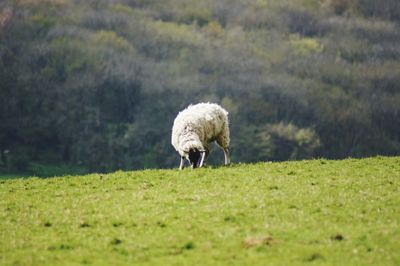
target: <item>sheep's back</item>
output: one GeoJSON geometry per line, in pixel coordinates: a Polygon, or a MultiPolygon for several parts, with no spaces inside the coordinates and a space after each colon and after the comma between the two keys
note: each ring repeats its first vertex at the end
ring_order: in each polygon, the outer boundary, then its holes
{"type": "Polygon", "coordinates": [[[172,143],[174,147],[178,147],[178,136],[190,132],[197,134],[200,140],[204,143],[208,143],[214,140],[221,132],[225,128],[225,123],[229,123],[227,118],[228,112],[218,105],[217,104],[203,103],[199,103],[201,104],[192,105],[187,108],[179,113],[174,122],[172,136],[172,143]]]}

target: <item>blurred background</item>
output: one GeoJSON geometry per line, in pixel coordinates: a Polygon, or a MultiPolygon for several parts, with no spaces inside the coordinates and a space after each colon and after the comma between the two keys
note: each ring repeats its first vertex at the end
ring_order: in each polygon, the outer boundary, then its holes
{"type": "MultiPolygon", "coordinates": [[[[322,157],[327,158],[363,157],[375,155],[400,155],[400,1],[392,0],[148,0],[0,0],[0,175],[49,175],[150,168],[165,168],[178,167],[179,157],[170,143],[172,123],[177,113],[189,104],[204,101],[219,103],[230,112],[232,162],[280,161],[322,157]]],[[[211,164],[221,164],[224,158],[216,146],[210,156],[211,164]]]]}

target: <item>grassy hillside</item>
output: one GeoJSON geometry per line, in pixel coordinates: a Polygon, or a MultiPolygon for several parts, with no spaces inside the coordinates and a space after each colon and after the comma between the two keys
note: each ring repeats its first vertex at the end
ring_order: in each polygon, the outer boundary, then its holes
{"type": "Polygon", "coordinates": [[[235,164],[229,167],[209,168],[194,170],[151,170],[80,176],[69,176],[45,179],[33,178],[0,180],[0,265],[65,265],[82,264],[105,265],[164,264],[185,265],[227,264],[244,265],[294,265],[298,264],[363,265],[400,265],[400,233],[400,157],[377,157],[359,160],[351,159],[340,161],[319,160],[277,163],[235,164]]]}

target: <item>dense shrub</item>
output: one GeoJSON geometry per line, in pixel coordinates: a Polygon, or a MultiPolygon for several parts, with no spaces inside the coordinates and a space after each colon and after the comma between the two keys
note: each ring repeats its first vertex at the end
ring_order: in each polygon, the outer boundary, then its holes
{"type": "MultiPolygon", "coordinates": [[[[400,153],[400,88],[399,3],[393,0],[271,1],[212,0],[192,1],[175,0],[157,1],[128,0],[120,1],[27,1],[5,0],[0,3],[0,129],[1,166],[5,167],[5,150],[9,152],[8,167],[27,172],[33,161],[45,164],[73,165],[93,171],[111,171],[117,169],[177,166],[177,156],[170,144],[171,125],[177,113],[191,103],[206,101],[221,102],[230,113],[233,161],[288,160],[321,156],[333,158],[379,154],[391,155],[400,153]]],[[[211,156],[211,163],[218,163],[218,156],[211,156]]]]}

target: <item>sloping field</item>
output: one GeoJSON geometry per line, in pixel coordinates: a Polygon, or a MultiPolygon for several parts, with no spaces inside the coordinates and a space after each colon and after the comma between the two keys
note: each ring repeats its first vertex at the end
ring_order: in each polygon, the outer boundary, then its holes
{"type": "Polygon", "coordinates": [[[365,159],[350,159],[339,161],[319,160],[277,163],[235,164],[229,167],[176,170],[152,170],[58,177],[45,179],[33,178],[0,180],[0,265],[67,265],[82,264],[105,265],[209,265],[286,265],[309,264],[344,265],[400,265],[400,157],[376,157],[365,159]]]}

